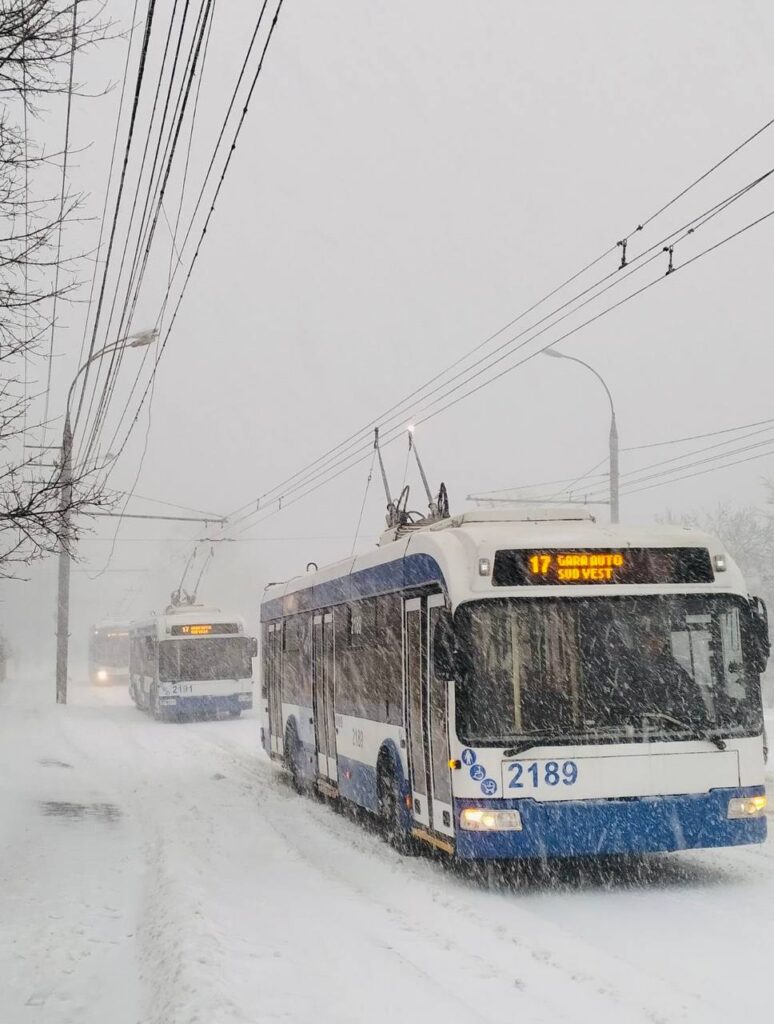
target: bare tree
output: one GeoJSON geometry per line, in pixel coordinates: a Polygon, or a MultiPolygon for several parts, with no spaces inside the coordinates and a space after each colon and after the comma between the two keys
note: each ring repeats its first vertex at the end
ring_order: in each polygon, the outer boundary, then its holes
{"type": "Polygon", "coordinates": [[[105,38],[108,26],[102,19],[103,0],[0,0],[0,577],[14,576],[21,566],[74,540],[73,531],[65,529],[67,513],[84,512],[102,503],[97,483],[86,474],[78,477],[70,498],[64,502],[60,467],[49,458],[32,455],[25,445],[41,425],[28,422],[33,408],[30,377],[32,367],[43,367],[55,323],[57,301],[69,299],[76,284],[80,257],[63,255],[62,233],[78,217],[83,197],[65,191],[67,144],[59,152],[47,152],[42,140],[50,101],[69,110],[71,97],[79,91],[72,72],[77,53],[105,38]]]}

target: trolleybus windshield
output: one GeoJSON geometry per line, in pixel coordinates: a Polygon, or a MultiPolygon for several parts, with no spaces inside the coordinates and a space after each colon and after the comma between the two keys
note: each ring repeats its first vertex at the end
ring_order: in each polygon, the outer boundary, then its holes
{"type": "Polygon", "coordinates": [[[525,600],[515,599],[475,602],[461,606],[456,615],[457,653],[457,732],[469,744],[509,745],[531,737],[571,742],[620,741],[761,733],[759,680],[744,653],[750,641],[749,612],[742,599],[720,596],[669,596],[525,600]]]}
{"type": "Polygon", "coordinates": [[[128,666],[129,658],[129,643],[128,630],[115,628],[105,629],[95,628],[92,633],[90,644],[90,658],[93,665],[97,664],[109,668],[119,668],[128,666]]]}
{"type": "Polygon", "coordinates": [[[163,641],[159,645],[159,681],[166,682],[230,679],[246,679],[252,676],[252,640],[248,637],[237,637],[184,639],[163,641]]]}

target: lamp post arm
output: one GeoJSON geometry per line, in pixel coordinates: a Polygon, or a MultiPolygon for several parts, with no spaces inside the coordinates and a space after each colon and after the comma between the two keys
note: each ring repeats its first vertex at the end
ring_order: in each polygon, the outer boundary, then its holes
{"type": "Polygon", "coordinates": [[[87,361],[82,364],[75,374],[68,391],[66,407],[66,420],[69,421],[70,409],[70,405],[74,389],[80,375],[96,360],[121,346],[122,342],[115,342],[105,346],[92,355],[87,361]]]}
{"type": "Polygon", "coordinates": [[[562,354],[561,358],[578,363],[584,367],[596,377],[604,389],[608,399],[613,420],[615,420],[615,409],[611,393],[604,379],[594,367],[582,360],[576,357],[562,354]]]}

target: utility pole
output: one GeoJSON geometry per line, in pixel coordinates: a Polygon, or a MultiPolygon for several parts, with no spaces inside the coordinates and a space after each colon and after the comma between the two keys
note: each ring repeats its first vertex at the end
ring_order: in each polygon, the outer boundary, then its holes
{"type": "Polygon", "coordinates": [[[71,560],[71,514],[73,483],[72,478],[72,434],[68,409],[65,420],[62,444],[61,487],[60,508],[61,512],[60,545],[58,567],[57,640],[56,665],[56,702],[64,705],[67,701],[67,680],[69,629],[69,600],[71,560]]]}

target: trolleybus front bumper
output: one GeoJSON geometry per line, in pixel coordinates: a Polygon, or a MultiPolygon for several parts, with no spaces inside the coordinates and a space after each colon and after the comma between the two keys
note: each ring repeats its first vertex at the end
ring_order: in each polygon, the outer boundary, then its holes
{"type": "Polygon", "coordinates": [[[223,695],[161,697],[159,703],[160,717],[167,718],[182,717],[207,716],[221,714],[232,714],[252,709],[252,693],[241,694],[223,695]]]}
{"type": "Polygon", "coordinates": [[[513,800],[455,800],[457,857],[468,859],[552,858],[651,853],[761,843],[766,840],[767,824],[765,815],[746,818],[728,818],[730,800],[763,795],[763,786],[714,790],[706,794],[642,797],[624,799],[542,802],[529,799],[513,800]],[[468,831],[460,827],[460,813],[469,806],[490,810],[519,810],[522,830],[468,831]]]}

